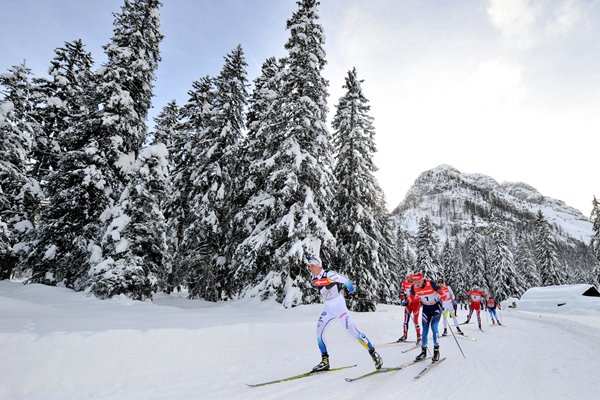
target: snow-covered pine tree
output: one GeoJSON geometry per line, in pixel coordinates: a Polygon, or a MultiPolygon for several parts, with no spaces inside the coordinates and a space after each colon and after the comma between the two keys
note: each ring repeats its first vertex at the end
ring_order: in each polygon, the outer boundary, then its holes
{"type": "MultiPolygon", "coordinates": [[[[151,105],[153,83],[160,58],[159,44],[163,37],[160,31],[160,21],[159,8],[161,4],[160,0],[125,0],[120,13],[115,14],[113,36],[110,43],[103,47],[109,59],[98,72],[99,78],[98,92],[102,104],[101,119],[102,124],[97,128],[102,130],[108,140],[105,144],[110,166],[115,166],[114,172],[119,179],[122,186],[126,184],[129,170],[147,135],[146,119],[151,105]]],[[[120,191],[115,194],[115,201],[119,197],[120,191]]]]}
{"type": "Polygon", "coordinates": [[[537,267],[540,274],[541,282],[542,286],[559,285],[565,283],[565,272],[560,264],[558,260],[555,240],[552,234],[550,227],[541,210],[538,211],[535,223],[536,225],[535,240],[535,251],[534,255],[537,267]]]}
{"type": "Polygon", "coordinates": [[[98,104],[94,86],[89,86],[79,100],[79,113],[72,118],[71,125],[60,137],[60,143],[62,150],[57,169],[48,175],[46,189],[48,197],[46,206],[36,233],[35,244],[25,263],[33,269],[31,282],[65,286],[78,290],[84,290],[87,286],[91,254],[93,262],[100,261],[101,254],[98,246],[101,237],[100,214],[111,205],[113,189],[105,172],[111,169],[106,165],[107,159],[99,144],[103,140],[95,135],[97,121],[94,114],[98,104]]]}
{"type": "MultiPolygon", "coordinates": [[[[125,0],[120,13],[115,14],[113,36],[110,43],[104,46],[108,59],[98,72],[98,82],[96,96],[100,110],[91,125],[91,136],[98,141],[98,150],[104,154],[99,164],[93,164],[104,176],[108,207],[104,211],[114,206],[119,200],[121,193],[129,182],[133,163],[147,135],[146,120],[151,103],[153,83],[160,58],[159,44],[163,37],[160,31],[159,0],[125,0]]],[[[92,278],[86,285],[96,285],[94,280],[101,277],[95,271],[89,271],[92,278]]],[[[91,268],[99,261],[97,255],[92,254],[89,261],[91,268]]],[[[92,253],[99,251],[98,242],[90,246],[92,253]]],[[[104,231],[106,226],[99,231],[104,231]]]]}
{"type": "Polygon", "coordinates": [[[445,271],[445,282],[453,288],[456,296],[460,293],[466,293],[466,288],[465,277],[463,273],[465,269],[463,265],[462,247],[457,237],[455,237],[450,247],[450,255],[448,261],[448,265],[445,271]]]}
{"type": "Polygon", "coordinates": [[[175,232],[169,232],[169,221],[171,217],[169,206],[174,192],[174,186],[171,178],[176,165],[181,165],[179,158],[185,149],[186,139],[182,132],[180,123],[181,115],[181,110],[174,99],[165,106],[154,120],[155,124],[155,128],[151,135],[152,139],[151,144],[156,145],[161,143],[165,145],[168,153],[167,162],[168,177],[165,181],[165,195],[158,199],[161,203],[159,205],[165,219],[167,235],[167,244],[168,250],[163,258],[164,266],[167,275],[165,279],[165,284],[162,290],[169,293],[172,291],[175,285],[173,271],[173,255],[171,250],[176,246],[176,237],[175,232]],[[176,153],[176,157],[172,156],[176,153]]]}
{"type": "Polygon", "coordinates": [[[485,271],[485,257],[483,245],[483,238],[478,231],[478,228],[474,218],[472,218],[468,231],[466,241],[466,274],[467,278],[466,283],[468,291],[475,286],[486,286],[485,271]]]}
{"type": "Polygon", "coordinates": [[[594,195],[593,202],[593,207],[591,217],[593,224],[593,233],[592,242],[593,252],[595,256],[597,262],[596,266],[593,271],[592,275],[593,283],[600,289],[600,204],[594,195]]]}
{"type": "Polygon", "coordinates": [[[274,98],[271,107],[271,115],[279,115],[265,131],[265,141],[270,145],[258,163],[264,163],[269,169],[260,198],[252,198],[248,202],[261,201],[269,210],[261,220],[256,220],[252,233],[238,248],[238,253],[243,252],[238,270],[254,263],[256,267],[254,289],[249,289],[242,294],[256,294],[263,298],[273,296],[286,307],[314,301],[316,294],[307,279],[306,255],[320,253],[326,264],[335,250],[335,242],[327,224],[332,218],[331,203],[333,198],[332,151],[331,139],[326,126],[327,107],[326,102],[328,84],[321,74],[326,62],[323,46],[324,38],[322,27],[318,23],[317,0],[303,0],[298,2],[298,9],[287,23],[291,36],[285,46],[289,53],[285,60],[286,69],[279,74],[279,95],[274,98]]]}
{"type": "Polygon", "coordinates": [[[171,179],[173,190],[168,199],[165,214],[168,218],[169,253],[172,260],[172,274],[169,280],[173,288],[179,289],[184,286],[188,286],[190,282],[197,282],[199,278],[190,275],[196,263],[205,262],[206,255],[197,254],[203,233],[193,205],[196,198],[201,198],[206,190],[201,181],[197,179],[198,173],[204,168],[205,162],[204,154],[210,145],[210,141],[204,139],[207,134],[213,111],[214,95],[213,79],[207,76],[195,81],[192,85],[192,89],[188,92],[189,98],[181,110],[179,133],[172,156],[173,166],[171,173],[171,179]]]}
{"type": "Polygon", "coordinates": [[[517,249],[515,255],[515,268],[517,273],[521,278],[521,284],[518,285],[517,290],[517,295],[521,296],[528,288],[540,286],[541,282],[540,278],[530,246],[527,237],[522,234],[517,237],[517,249]]]}
{"type": "Polygon", "coordinates": [[[398,293],[397,283],[399,278],[395,266],[395,260],[391,258],[393,253],[392,232],[383,200],[383,193],[378,184],[374,175],[376,168],[373,161],[373,156],[376,150],[374,139],[375,131],[372,118],[369,114],[370,106],[362,90],[361,84],[355,68],[348,72],[344,86],[346,93],[340,98],[332,124],[335,131],[333,135],[336,157],[334,175],[337,180],[334,202],[334,223],[331,227],[339,249],[334,259],[339,271],[351,278],[356,285],[359,300],[349,300],[350,308],[359,311],[374,311],[376,301],[389,302],[392,298],[392,293],[398,293]]]}
{"type": "MultiPolygon", "coordinates": [[[[285,67],[283,62],[271,57],[263,63],[260,76],[254,80],[254,89],[248,102],[249,106],[247,117],[248,134],[244,137],[242,147],[247,150],[240,156],[241,166],[240,176],[246,177],[245,184],[240,190],[236,199],[239,209],[234,218],[236,229],[231,243],[235,247],[233,263],[235,267],[233,279],[234,289],[238,294],[246,287],[250,287],[258,276],[266,276],[265,270],[259,272],[259,265],[254,261],[257,256],[252,238],[254,229],[259,228],[259,223],[268,217],[274,204],[269,186],[270,175],[278,166],[274,165],[271,159],[271,155],[274,150],[270,138],[274,137],[276,130],[275,126],[281,126],[282,115],[273,107],[276,102],[276,98],[280,96],[280,80],[282,71],[285,67]]],[[[261,263],[260,267],[270,268],[267,263],[261,263]]]]}
{"type": "Polygon", "coordinates": [[[176,152],[182,144],[184,144],[180,138],[181,134],[180,122],[181,116],[181,110],[175,100],[171,100],[154,119],[155,124],[155,128],[152,134],[152,144],[163,143],[169,152],[169,156],[168,165],[173,166],[174,162],[170,152],[176,152]]]}
{"type": "Polygon", "coordinates": [[[441,250],[440,257],[440,267],[439,278],[444,279],[447,284],[448,282],[448,274],[452,268],[451,263],[451,258],[452,250],[449,238],[446,238],[441,250]]]}
{"type": "Polygon", "coordinates": [[[0,75],[0,85],[2,89],[3,97],[0,101],[0,221],[6,225],[7,232],[2,239],[9,242],[4,245],[11,250],[5,252],[0,260],[8,276],[18,260],[19,253],[23,254],[27,249],[23,248],[28,233],[34,226],[41,199],[41,194],[38,182],[30,177],[31,165],[31,156],[33,137],[39,129],[39,124],[32,118],[33,110],[32,88],[30,80],[31,70],[23,64],[14,66],[6,73],[0,75]]]}
{"type": "Polygon", "coordinates": [[[91,54],[86,51],[81,40],[77,40],[73,42],[66,42],[63,47],[55,49],[55,55],[48,70],[49,78],[40,78],[34,79],[36,97],[35,118],[42,125],[35,139],[35,144],[32,158],[36,161],[31,175],[43,184],[50,172],[57,169],[62,150],[61,149],[65,144],[61,137],[72,125],[80,113],[81,100],[84,96],[84,91],[90,87],[96,76],[92,73],[93,60],[91,54]]]}
{"type": "Polygon", "coordinates": [[[165,263],[167,257],[166,222],[160,205],[164,202],[166,182],[168,175],[168,153],[166,147],[162,142],[145,148],[140,152],[135,164],[131,181],[122,193],[119,203],[103,216],[109,225],[102,238],[102,248],[103,260],[94,266],[90,272],[92,281],[91,292],[101,298],[109,298],[115,295],[124,294],[132,299],[143,300],[152,297],[152,293],[165,289],[167,277],[165,263]]]}
{"type": "Polygon", "coordinates": [[[434,231],[433,223],[427,215],[419,219],[419,226],[415,246],[416,244],[416,267],[418,271],[422,272],[426,279],[431,279],[435,280],[440,278],[439,243],[439,239],[434,231]]]}
{"type": "Polygon", "coordinates": [[[186,257],[191,279],[188,283],[190,298],[202,297],[213,302],[230,296],[230,288],[226,286],[229,269],[227,263],[228,247],[232,232],[233,200],[236,191],[242,185],[238,181],[243,178],[236,175],[238,146],[245,128],[244,111],[247,101],[246,64],[242,50],[239,46],[225,57],[225,62],[221,72],[215,79],[215,91],[211,118],[201,140],[200,164],[192,176],[195,188],[194,196],[190,201],[190,206],[195,218],[191,228],[185,229],[183,241],[186,248],[186,257]]]}
{"type": "Polygon", "coordinates": [[[65,151],[57,170],[49,179],[48,187],[53,186],[45,218],[46,222],[38,234],[38,246],[30,258],[34,270],[32,281],[50,284],[62,284],[77,290],[84,290],[93,283],[88,275],[92,267],[102,259],[100,241],[105,227],[100,226],[100,215],[115,204],[129,178],[130,167],[146,135],[145,122],[152,95],[152,82],[159,58],[158,44],[162,37],[159,31],[159,0],[125,0],[121,13],[115,15],[114,34],[111,43],[105,46],[109,61],[98,71],[96,85],[86,88],[80,100],[80,115],[64,135],[65,151]]]}
{"type": "Polygon", "coordinates": [[[410,256],[410,252],[408,244],[409,239],[409,235],[403,228],[399,223],[396,229],[396,241],[397,259],[399,275],[399,283],[410,273],[411,273],[413,268],[412,261],[409,256],[410,256]]]}
{"type": "Polygon", "coordinates": [[[489,288],[497,302],[503,301],[518,294],[516,273],[514,267],[514,260],[513,255],[509,247],[509,242],[505,228],[502,225],[496,214],[492,214],[492,217],[489,229],[490,247],[490,261],[489,269],[490,273],[489,280],[489,288]]]}

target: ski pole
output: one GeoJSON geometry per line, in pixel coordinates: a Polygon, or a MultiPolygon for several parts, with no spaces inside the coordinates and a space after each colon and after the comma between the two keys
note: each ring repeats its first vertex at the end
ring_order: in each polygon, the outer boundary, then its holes
{"type": "MultiPolygon", "coordinates": [[[[445,321],[447,322],[448,329],[449,328],[452,335],[460,351],[465,359],[466,359],[466,357],[460,345],[457,340],[450,323],[449,321],[445,321]]],[[[443,313],[440,303],[438,306],[441,312],[443,313]]],[[[446,320],[447,318],[444,316],[443,318],[446,320]]]]}

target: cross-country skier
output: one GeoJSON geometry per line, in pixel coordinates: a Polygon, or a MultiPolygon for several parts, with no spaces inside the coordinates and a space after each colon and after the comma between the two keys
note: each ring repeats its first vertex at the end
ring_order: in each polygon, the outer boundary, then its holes
{"type": "Polygon", "coordinates": [[[490,296],[487,301],[486,303],[488,312],[489,312],[493,324],[498,323],[498,325],[502,325],[498,318],[496,314],[496,308],[501,309],[501,307],[500,303],[498,303],[490,296]]]}
{"type": "Polygon", "coordinates": [[[472,315],[473,311],[476,311],[479,329],[482,329],[481,322],[481,317],[480,313],[481,307],[481,302],[486,295],[484,291],[476,286],[466,294],[470,297],[469,314],[465,323],[469,323],[472,315]]]}
{"type": "Polygon", "coordinates": [[[321,352],[322,361],[318,365],[313,368],[312,372],[324,371],[330,369],[329,358],[323,336],[324,331],[330,322],[337,318],[342,324],[350,335],[356,338],[369,352],[375,364],[375,369],[380,369],[383,363],[381,358],[365,334],[360,332],[354,324],[347,308],[344,297],[341,292],[341,287],[345,287],[348,293],[351,294],[355,292],[355,288],[349,279],[333,271],[323,269],[321,259],[317,256],[309,256],[307,260],[314,284],[318,287],[324,304],[324,309],[319,318],[316,331],[318,344],[321,352]]]}
{"type": "Polygon", "coordinates": [[[438,286],[442,289],[443,293],[441,297],[443,313],[443,318],[444,330],[441,336],[447,336],[447,328],[448,324],[447,320],[448,316],[452,317],[458,334],[464,335],[459,326],[459,324],[455,314],[455,310],[454,305],[456,300],[453,292],[450,286],[445,285],[444,281],[438,278],[438,286]]]}
{"type": "Polygon", "coordinates": [[[408,305],[415,301],[420,301],[422,308],[423,334],[421,344],[422,352],[416,357],[415,361],[420,361],[426,358],[427,353],[428,333],[431,326],[434,345],[434,350],[432,362],[439,362],[438,322],[441,316],[440,298],[443,292],[436,282],[425,278],[419,271],[418,273],[413,274],[413,286],[411,290],[411,294],[408,300],[408,305]]]}
{"type": "Polygon", "coordinates": [[[415,327],[416,331],[416,341],[420,343],[421,337],[421,331],[419,323],[419,316],[421,307],[420,302],[416,301],[412,302],[409,306],[407,300],[410,295],[413,284],[413,274],[408,274],[407,279],[402,282],[402,289],[400,294],[400,298],[403,304],[405,304],[404,315],[403,332],[403,336],[398,339],[398,342],[402,342],[407,340],[407,336],[409,323],[411,315],[412,313],[415,327]]]}

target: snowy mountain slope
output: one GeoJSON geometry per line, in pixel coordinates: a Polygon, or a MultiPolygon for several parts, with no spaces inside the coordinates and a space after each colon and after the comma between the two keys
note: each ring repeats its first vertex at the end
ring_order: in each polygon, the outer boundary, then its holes
{"type": "MultiPolygon", "coordinates": [[[[320,360],[314,330],[322,305],[316,304],[286,309],[273,302],[244,301],[216,303],[161,297],[154,304],[120,299],[101,301],[65,289],[34,285],[23,285],[2,281],[0,285],[0,399],[145,399],[345,399],[396,399],[405,394],[416,399],[448,398],[473,399],[544,399],[597,398],[596,372],[600,367],[600,348],[600,329],[560,317],[506,310],[501,314],[506,327],[488,326],[484,316],[485,333],[479,332],[474,324],[463,326],[466,333],[477,338],[476,342],[458,341],[467,357],[463,358],[453,338],[441,338],[441,353],[448,359],[419,381],[412,380],[422,366],[348,383],[343,378],[356,376],[372,369],[372,362],[366,351],[336,323],[329,328],[327,338],[332,366],[358,363],[357,368],[259,388],[249,388],[245,384],[280,378],[306,371],[320,360]]],[[[375,313],[353,313],[356,325],[376,343],[395,340],[401,332],[401,308],[381,305],[375,313]]],[[[417,352],[402,354],[403,345],[378,348],[386,366],[397,365],[412,359],[417,352]]],[[[465,311],[459,311],[459,320],[465,319],[465,311]]]]}
{"type": "Polygon", "coordinates": [[[535,219],[535,215],[540,209],[548,221],[554,228],[559,239],[565,242],[574,240],[589,244],[592,234],[592,222],[579,211],[568,206],[564,202],[544,196],[531,186],[523,183],[498,183],[490,177],[480,174],[465,174],[448,165],[441,165],[421,174],[409,190],[404,200],[393,212],[399,224],[413,234],[418,230],[418,220],[425,215],[429,215],[437,229],[442,243],[447,237],[457,235],[464,240],[464,234],[471,222],[471,216],[474,216],[478,225],[487,226],[486,220],[492,208],[500,213],[503,219],[519,229],[535,219]]]}

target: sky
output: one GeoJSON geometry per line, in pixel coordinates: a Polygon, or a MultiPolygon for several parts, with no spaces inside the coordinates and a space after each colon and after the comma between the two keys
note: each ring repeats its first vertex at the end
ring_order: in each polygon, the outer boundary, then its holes
{"type": "MultiPolygon", "coordinates": [[[[594,196],[600,197],[600,179],[596,156],[600,138],[600,0],[321,0],[320,17],[326,36],[327,65],[323,75],[328,79],[330,117],[334,114],[347,71],[356,67],[375,120],[377,178],[384,192],[390,211],[398,205],[420,173],[446,163],[465,173],[482,173],[500,182],[524,182],[536,188],[541,194],[563,201],[589,217],[594,196]]],[[[153,117],[172,99],[183,105],[194,79],[219,73],[225,55],[240,43],[249,62],[248,77],[254,81],[265,58],[285,55],[284,45],[289,36],[284,24],[296,8],[295,0],[163,0],[160,25],[165,37],[161,45],[162,61],[156,75],[153,117]]],[[[0,73],[24,60],[36,76],[45,76],[55,48],[66,42],[81,38],[99,66],[106,61],[102,48],[112,38],[112,13],[119,11],[123,0],[0,0],[0,73]]]]}

